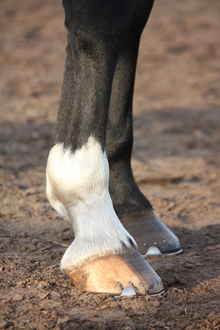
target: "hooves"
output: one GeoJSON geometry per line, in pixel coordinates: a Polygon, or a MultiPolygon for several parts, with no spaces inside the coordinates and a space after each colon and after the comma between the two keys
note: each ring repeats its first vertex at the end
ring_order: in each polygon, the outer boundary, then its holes
{"type": "Polygon", "coordinates": [[[179,239],[165,226],[153,213],[149,211],[149,213],[144,216],[138,218],[134,218],[122,219],[121,221],[123,225],[126,229],[134,238],[137,243],[139,252],[145,256],[152,255],[150,256],[157,255],[165,254],[167,255],[178,254],[182,252],[182,249],[180,245],[179,239]]]}
{"type": "Polygon", "coordinates": [[[71,280],[76,287],[82,292],[103,293],[117,295],[121,295],[124,288],[131,287],[139,295],[147,295],[145,294],[154,295],[159,294],[164,292],[163,284],[160,278],[137,251],[133,251],[115,255],[110,255],[86,262],[81,266],[76,269],[68,270],[63,269],[63,271],[71,280]]]}
{"type": "Polygon", "coordinates": [[[70,279],[75,286],[82,292],[99,293],[112,294],[118,296],[123,296],[128,294],[124,292],[132,292],[138,295],[156,295],[164,292],[163,284],[160,278],[144,259],[142,255],[147,256],[152,256],[164,254],[171,255],[183,252],[178,239],[151,211],[149,214],[143,217],[132,219],[122,220],[123,225],[131,234],[135,239],[138,245],[138,251],[128,251],[118,254],[113,254],[90,260],[75,268],[61,269],[70,279]]]}

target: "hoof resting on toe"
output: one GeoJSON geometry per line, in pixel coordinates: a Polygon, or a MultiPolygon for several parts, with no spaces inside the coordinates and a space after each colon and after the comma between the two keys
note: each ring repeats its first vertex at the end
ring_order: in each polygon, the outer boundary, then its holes
{"type": "Polygon", "coordinates": [[[138,246],[138,250],[142,255],[147,256],[153,256],[163,254],[169,255],[173,255],[181,253],[182,249],[179,240],[175,234],[159,219],[151,212],[150,212],[144,216],[131,219],[131,218],[120,220],[126,229],[134,238],[138,246]]]}
{"type": "Polygon", "coordinates": [[[105,256],[94,260],[89,261],[71,272],[63,270],[68,275],[75,286],[82,292],[101,293],[120,295],[125,287],[132,287],[138,295],[155,295],[164,292],[163,284],[160,278],[137,251],[132,252],[127,252],[122,254],[105,256]]]}

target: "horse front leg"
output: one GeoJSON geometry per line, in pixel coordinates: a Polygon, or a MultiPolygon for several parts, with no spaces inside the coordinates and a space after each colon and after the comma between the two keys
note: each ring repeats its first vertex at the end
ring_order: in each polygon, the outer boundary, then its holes
{"type": "Polygon", "coordinates": [[[47,195],[53,207],[63,216],[69,218],[73,228],[75,239],[66,251],[61,261],[61,269],[81,291],[120,294],[123,287],[131,286],[140,294],[155,294],[163,291],[163,285],[158,275],[154,272],[137,251],[135,241],[122,225],[114,210],[108,189],[109,169],[105,148],[107,118],[113,77],[117,61],[122,46],[128,34],[131,19],[132,5],[131,1],[105,0],[86,1],[72,0],[64,0],[64,4],[68,34],[67,57],[59,112],[51,150],[49,154],[47,166],[47,195]]]}

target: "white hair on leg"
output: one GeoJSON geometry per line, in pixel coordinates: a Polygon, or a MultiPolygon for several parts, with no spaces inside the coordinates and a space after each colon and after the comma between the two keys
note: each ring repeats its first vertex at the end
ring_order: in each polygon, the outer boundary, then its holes
{"type": "Polygon", "coordinates": [[[49,154],[47,166],[47,196],[52,206],[63,216],[68,216],[72,224],[75,236],[75,239],[66,251],[61,262],[61,269],[66,269],[76,267],[86,260],[110,254],[114,254],[123,250],[123,245],[131,249],[132,245],[136,246],[135,242],[128,232],[124,228],[115,213],[108,189],[109,171],[108,163],[106,153],[102,151],[100,144],[91,136],[87,143],[82,147],[73,152],[69,146],[66,150],[62,144],[58,144],[53,147],[49,154]]]}

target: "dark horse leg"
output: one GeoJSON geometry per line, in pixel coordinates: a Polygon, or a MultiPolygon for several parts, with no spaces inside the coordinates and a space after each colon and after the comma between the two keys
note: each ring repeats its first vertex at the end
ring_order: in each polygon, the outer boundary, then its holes
{"type": "Polygon", "coordinates": [[[116,213],[124,226],[134,238],[137,242],[139,251],[143,254],[176,254],[182,251],[178,238],[154,215],[151,204],[146,197],[142,194],[134,180],[130,163],[133,140],[132,111],[132,105],[135,74],[139,43],[141,34],[150,13],[153,1],[138,0],[140,1],[134,1],[134,7],[131,27],[126,41],[120,53],[116,68],[114,75],[109,112],[107,131],[107,139],[106,143],[108,160],[110,169],[110,193],[116,213]]]}

